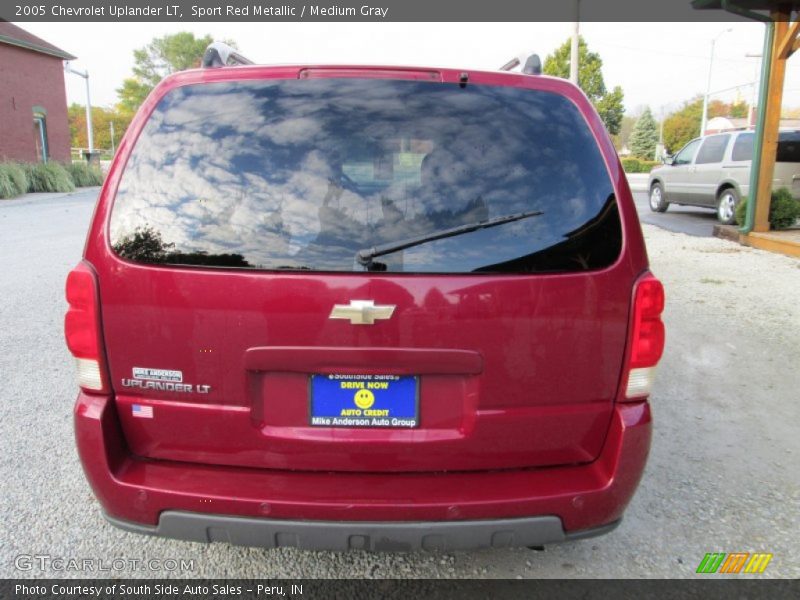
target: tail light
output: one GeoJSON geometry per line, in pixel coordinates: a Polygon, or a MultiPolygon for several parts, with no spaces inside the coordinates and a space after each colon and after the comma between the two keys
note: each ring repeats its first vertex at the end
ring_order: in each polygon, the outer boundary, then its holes
{"type": "Polygon", "coordinates": [[[66,297],[69,307],[65,316],[65,338],[69,350],[76,360],[77,366],[78,384],[86,392],[109,393],[108,379],[101,333],[97,283],[96,275],[89,265],[82,262],[68,274],[66,285],[66,297]]]}
{"type": "Polygon", "coordinates": [[[655,376],[656,367],[663,353],[665,341],[665,331],[661,316],[664,307],[665,295],[661,282],[648,272],[636,282],[634,293],[632,321],[630,331],[628,361],[626,371],[624,400],[637,400],[647,397],[650,393],[655,376]]]}

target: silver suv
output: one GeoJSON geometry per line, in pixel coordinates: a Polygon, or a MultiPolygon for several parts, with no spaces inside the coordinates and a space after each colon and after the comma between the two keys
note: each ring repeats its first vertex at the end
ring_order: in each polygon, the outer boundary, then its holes
{"type": "MultiPolygon", "coordinates": [[[[652,211],[665,212],[670,204],[691,205],[716,209],[718,220],[725,224],[733,224],[735,220],[735,209],[741,198],[748,196],[750,174],[754,143],[754,134],[751,130],[712,135],[692,140],[662,166],[652,170],[649,179],[649,203],[652,211]]],[[[800,199],[800,130],[780,131],[772,189],[787,187],[795,198],[800,199]]]]}

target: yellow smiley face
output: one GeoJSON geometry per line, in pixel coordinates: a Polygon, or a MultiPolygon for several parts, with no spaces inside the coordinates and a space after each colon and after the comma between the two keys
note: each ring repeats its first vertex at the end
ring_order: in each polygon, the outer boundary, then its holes
{"type": "Polygon", "coordinates": [[[354,401],[357,406],[362,409],[367,409],[371,407],[374,403],[375,399],[374,394],[369,390],[365,389],[361,389],[356,392],[354,397],[354,401]]]}

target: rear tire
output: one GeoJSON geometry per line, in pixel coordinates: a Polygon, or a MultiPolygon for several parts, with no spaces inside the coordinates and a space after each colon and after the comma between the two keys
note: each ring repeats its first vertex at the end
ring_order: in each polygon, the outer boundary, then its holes
{"type": "Polygon", "coordinates": [[[719,193],[717,204],[717,217],[720,223],[727,225],[731,225],[735,224],[735,220],[736,208],[739,203],[739,196],[735,189],[731,188],[726,188],[719,193]]]}
{"type": "Polygon", "coordinates": [[[650,209],[654,212],[664,213],[668,208],[670,203],[665,200],[663,185],[659,182],[655,182],[652,186],[650,192],[649,203],[650,209]]]}

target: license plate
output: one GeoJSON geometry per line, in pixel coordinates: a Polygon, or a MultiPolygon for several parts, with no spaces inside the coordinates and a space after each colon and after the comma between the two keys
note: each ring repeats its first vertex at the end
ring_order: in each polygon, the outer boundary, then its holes
{"type": "Polygon", "coordinates": [[[310,422],[311,426],[362,428],[413,428],[418,426],[418,381],[417,376],[324,374],[326,375],[312,375],[310,383],[310,422]]]}

